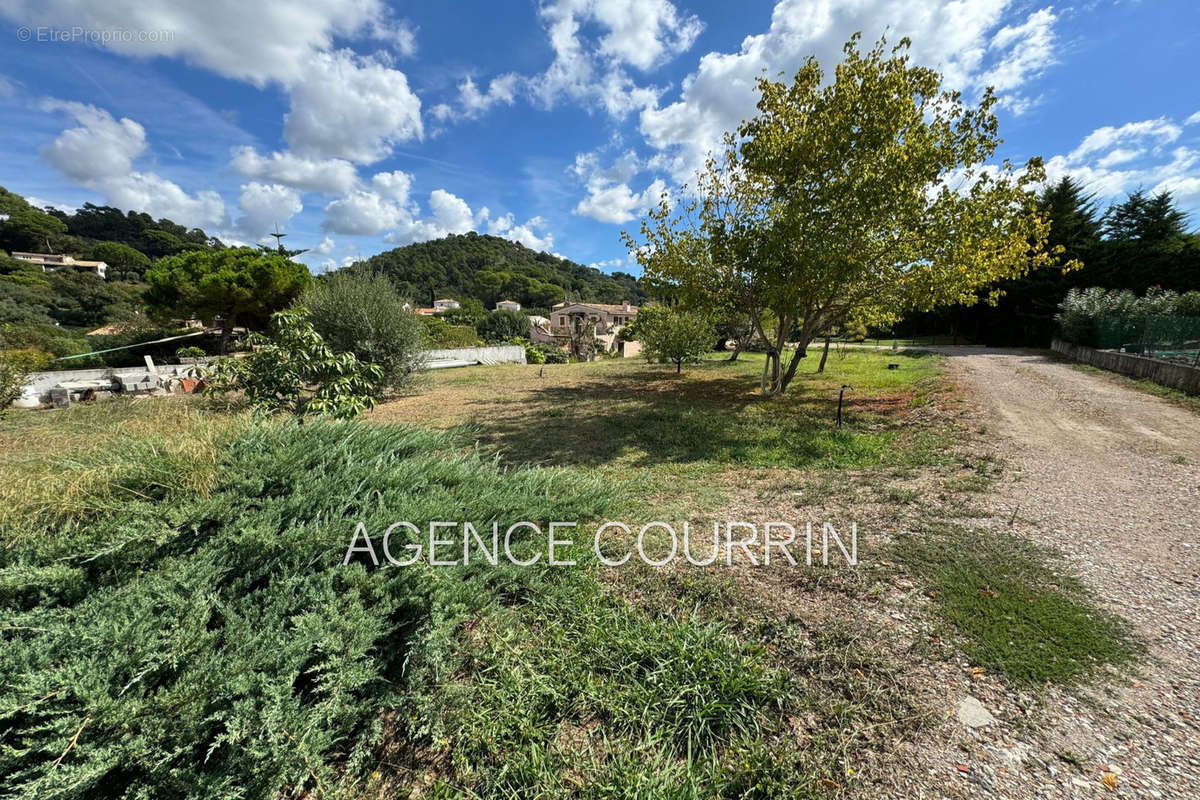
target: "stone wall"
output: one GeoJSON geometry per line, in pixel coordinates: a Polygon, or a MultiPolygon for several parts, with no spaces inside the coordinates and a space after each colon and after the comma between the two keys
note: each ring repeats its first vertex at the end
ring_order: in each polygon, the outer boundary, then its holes
{"type": "Polygon", "coordinates": [[[1052,349],[1070,359],[1129,376],[1147,380],[1194,395],[1200,395],[1200,369],[1177,363],[1136,355],[1107,350],[1099,350],[1069,343],[1056,339],[1052,343],[1052,349]]]}

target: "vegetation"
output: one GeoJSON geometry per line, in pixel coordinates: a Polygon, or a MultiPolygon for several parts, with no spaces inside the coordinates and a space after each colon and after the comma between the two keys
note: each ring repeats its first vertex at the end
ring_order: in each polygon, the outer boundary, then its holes
{"type": "Polygon", "coordinates": [[[480,337],[487,343],[500,343],[519,338],[524,339],[530,337],[531,325],[528,315],[521,312],[508,309],[497,309],[490,312],[480,321],[476,327],[480,337]]]}
{"type": "Polygon", "coordinates": [[[715,306],[745,311],[769,346],[763,381],[769,395],[785,391],[814,337],[851,317],[884,322],[908,311],[973,301],[976,291],[1001,278],[1018,276],[1051,260],[1045,248],[1048,220],[1037,211],[1032,187],[1045,177],[1040,160],[1034,158],[1020,170],[1006,162],[998,167],[988,162],[999,144],[993,94],[987,90],[978,108],[969,107],[958,93],[943,89],[938,72],[909,63],[907,39],[885,55],[883,42],[860,54],[856,37],[845,46],[845,57],[829,82],[814,57],[801,66],[791,85],[759,79],[759,113],[726,138],[726,152],[697,177],[697,201],[677,210],[668,198],[642,223],[641,239],[627,238],[631,252],[642,260],[648,281],[678,291],[684,300],[715,295],[715,306]],[[780,361],[787,341],[797,346],[786,368],[780,361]]]}
{"type": "Polygon", "coordinates": [[[1132,661],[1139,650],[1120,619],[1098,609],[1081,583],[1046,566],[1052,558],[1015,535],[989,530],[985,535],[959,526],[948,525],[901,538],[897,546],[897,556],[927,584],[941,616],[966,638],[965,649],[972,662],[1021,684],[1075,683],[1108,665],[1121,665],[1132,661]]]}
{"type": "Polygon", "coordinates": [[[713,327],[707,318],[697,313],[670,307],[658,306],[643,308],[626,337],[642,341],[644,355],[648,360],[676,365],[676,373],[681,372],[683,363],[698,363],[703,354],[711,350],[714,337],[713,327]]]}
{"type": "Polygon", "coordinates": [[[1107,290],[1096,286],[1082,290],[1072,288],[1059,306],[1059,312],[1055,317],[1064,339],[1077,344],[1094,347],[1119,347],[1128,344],[1166,340],[1189,341],[1194,348],[1200,341],[1200,290],[1181,294],[1153,287],[1140,297],[1127,290],[1107,290]]]}
{"type": "Polygon", "coordinates": [[[314,329],[303,310],[289,310],[273,315],[271,336],[251,335],[251,352],[244,357],[219,359],[211,371],[205,374],[205,393],[213,397],[235,392],[243,393],[254,409],[267,413],[285,412],[299,418],[309,415],[326,415],[337,418],[350,418],[372,407],[379,392],[384,373],[379,365],[359,361],[352,352],[338,352],[331,348],[314,329]]]}
{"type": "Polygon", "coordinates": [[[162,259],[147,271],[145,278],[150,287],[145,300],[158,315],[188,319],[194,315],[210,326],[219,320],[221,325],[220,352],[225,352],[233,329],[238,323],[262,329],[272,313],[287,306],[312,280],[306,267],[278,253],[250,248],[239,248],[213,251],[197,251],[162,259]]]}
{"type": "Polygon", "coordinates": [[[606,274],[547,253],[534,251],[507,239],[473,232],[405,246],[381,253],[349,268],[356,272],[383,272],[395,281],[400,292],[420,304],[432,304],[432,300],[447,297],[463,300],[471,297],[490,309],[498,300],[512,299],[531,309],[547,309],[554,304],[567,299],[609,303],[628,301],[638,304],[648,297],[636,278],[624,273],[606,274]]]}
{"type": "Polygon", "coordinates": [[[1184,293],[1200,288],[1200,234],[1188,231],[1186,219],[1168,191],[1151,196],[1139,190],[1103,211],[1080,180],[1068,175],[1043,189],[1038,206],[1052,220],[1047,245],[1063,249],[1063,258],[1083,265],[1075,271],[1036,270],[1023,277],[999,282],[987,292],[998,297],[994,306],[985,303],[910,316],[898,330],[903,335],[958,331],[963,337],[992,345],[1019,345],[1048,346],[1056,331],[1055,314],[1070,289],[1100,286],[1142,294],[1155,288],[1184,293]]]}
{"type": "Polygon", "coordinates": [[[11,404],[21,397],[30,373],[45,367],[49,359],[37,350],[0,350],[0,417],[2,417],[11,404]]]}
{"type": "Polygon", "coordinates": [[[479,341],[477,332],[473,326],[449,324],[444,318],[427,316],[419,318],[429,345],[434,348],[449,349],[475,346],[479,341]]]}
{"type": "Polygon", "coordinates": [[[389,279],[381,274],[359,275],[338,271],[314,282],[296,301],[315,331],[334,352],[353,354],[359,362],[377,365],[382,371],[382,388],[401,389],[411,384],[412,372],[419,367],[426,342],[425,328],[389,279]]]}

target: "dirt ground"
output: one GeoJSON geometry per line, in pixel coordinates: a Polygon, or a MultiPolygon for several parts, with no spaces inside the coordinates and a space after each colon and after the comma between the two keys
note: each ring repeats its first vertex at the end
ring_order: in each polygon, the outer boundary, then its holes
{"type": "MultiPolygon", "coordinates": [[[[1017,532],[1062,552],[1067,564],[1109,608],[1128,620],[1149,649],[1138,678],[1080,696],[1050,691],[1033,709],[1000,691],[975,691],[996,722],[972,729],[951,719],[939,727],[940,747],[930,740],[922,758],[927,778],[913,777],[909,797],[1091,798],[1101,796],[1200,799],[1200,518],[1200,415],[1100,375],[1083,372],[1042,352],[938,348],[950,358],[951,375],[968,396],[975,423],[1007,464],[1004,478],[984,501],[995,525],[1012,523],[1017,532]],[[1102,783],[1106,771],[1117,777],[1115,791],[1102,783]],[[957,759],[962,766],[946,766],[945,759],[957,759]]],[[[948,687],[947,713],[952,715],[961,685],[948,687]]]]}

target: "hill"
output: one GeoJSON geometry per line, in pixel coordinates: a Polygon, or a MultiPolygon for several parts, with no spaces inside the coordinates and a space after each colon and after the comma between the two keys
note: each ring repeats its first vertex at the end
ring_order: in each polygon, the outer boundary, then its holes
{"type": "Polygon", "coordinates": [[[435,298],[452,297],[457,299],[476,298],[490,308],[498,300],[513,299],[530,308],[547,308],[565,299],[618,304],[625,300],[639,305],[649,297],[636,277],[622,272],[608,274],[548,253],[536,251],[504,238],[471,232],[401,247],[375,255],[348,268],[355,271],[378,270],[393,279],[403,292],[419,303],[430,303],[435,298]]]}

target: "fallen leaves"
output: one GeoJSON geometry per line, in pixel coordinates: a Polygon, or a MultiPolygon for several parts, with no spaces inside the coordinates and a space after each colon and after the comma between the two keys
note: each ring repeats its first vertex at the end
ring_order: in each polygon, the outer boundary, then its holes
{"type": "Polygon", "coordinates": [[[1101,777],[1102,784],[1110,791],[1115,791],[1118,784],[1118,777],[1116,774],[1109,772],[1104,772],[1101,777]]]}

